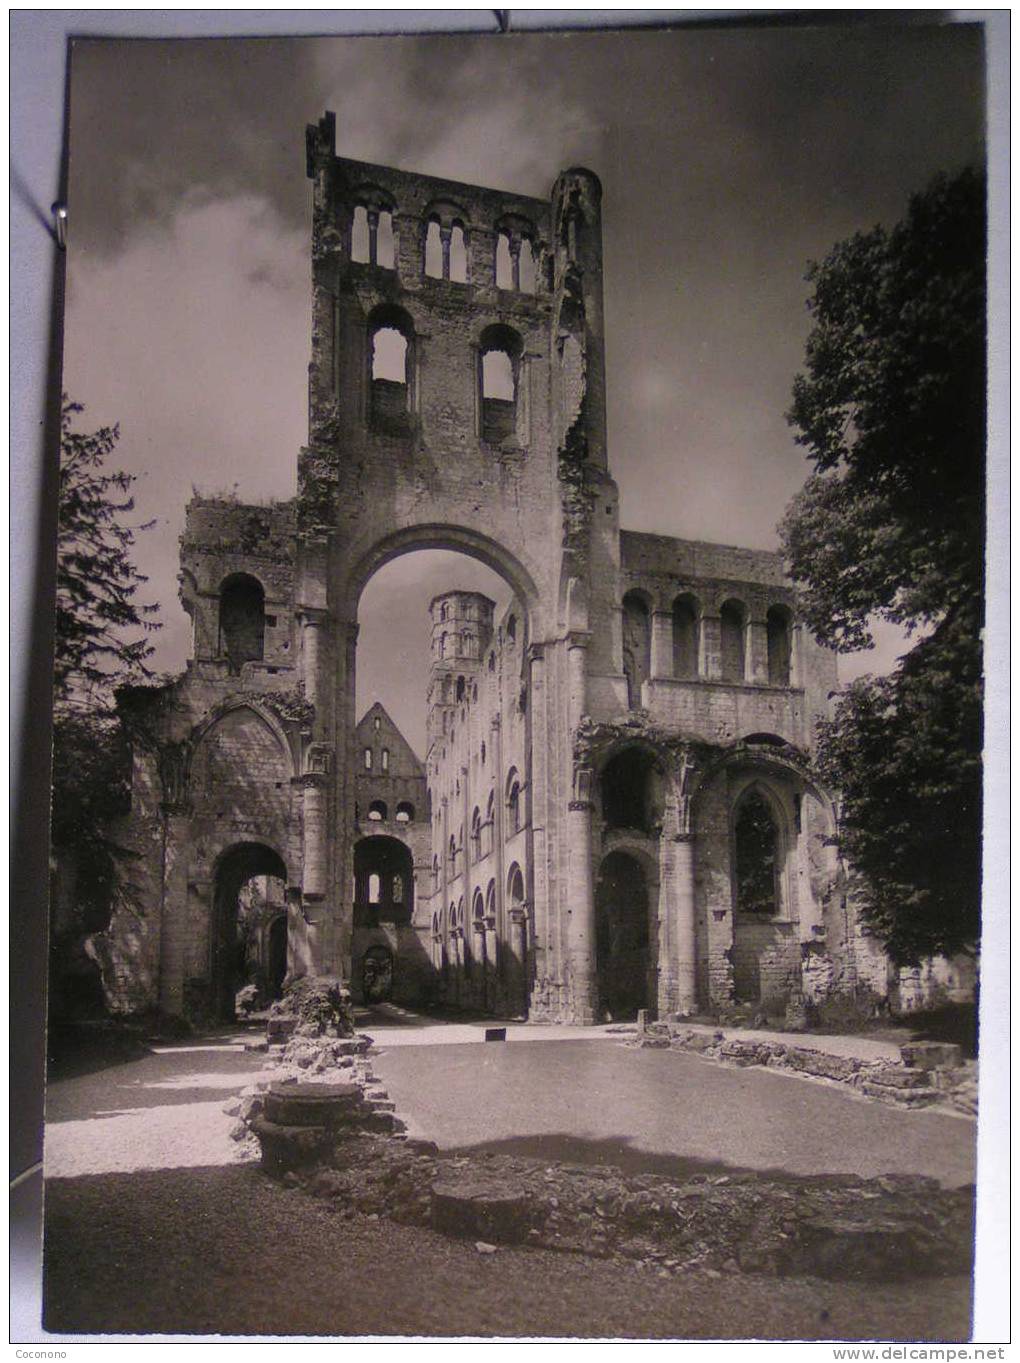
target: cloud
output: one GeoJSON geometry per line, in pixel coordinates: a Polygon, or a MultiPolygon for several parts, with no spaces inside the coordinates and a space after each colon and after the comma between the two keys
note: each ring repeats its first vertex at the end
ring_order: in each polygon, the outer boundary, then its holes
{"type": "Polygon", "coordinates": [[[191,636],[188,621],[176,603],[177,541],[193,484],[205,492],[237,488],[244,500],[295,495],[297,453],[305,438],[309,297],[306,232],[284,225],[271,205],[256,195],[213,201],[196,192],[162,227],[149,222],[117,257],[70,255],[64,377],[66,391],[86,406],[82,429],[119,422],[122,436],[115,456],[119,466],[137,475],[136,496],[139,520],[157,519],[156,527],[140,536],[138,559],[150,577],[153,595],[163,603],[165,627],[157,637],[158,667],[181,666],[191,636]]]}

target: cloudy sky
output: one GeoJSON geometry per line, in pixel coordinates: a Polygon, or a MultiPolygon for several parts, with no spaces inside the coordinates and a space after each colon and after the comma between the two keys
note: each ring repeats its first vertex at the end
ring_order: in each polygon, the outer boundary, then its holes
{"type": "MultiPolygon", "coordinates": [[[[139,543],[138,558],[163,609],[158,666],[177,669],[186,655],[190,627],[176,600],[177,539],[190,493],[235,490],[246,500],[294,495],[297,450],[306,440],[310,186],[304,175],[304,125],[335,109],[339,154],[545,197],[561,167],[586,164],[603,180],[609,447],[625,528],[773,548],[776,523],[808,469],[783,417],[807,332],[805,267],[852,231],[900,218],[912,190],[983,155],[983,72],[979,27],[845,28],[768,28],[569,35],[78,43],[72,61],[69,278],[65,346],[65,389],[88,408],[84,425],[120,422],[119,463],[138,475],[139,518],[159,522],[139,543]]],[[[400,678],[420,676],[427,598],[446,584],[487,588],[493,580],[478,564],[417,555],[388,566],[370,583],[362,600],[358,682],[362,708],[378,694],[418,747],[422,743],[422,697],[400,678]],[[404,640],[399,658],[385,652],[384,637],[404,640]]]]}

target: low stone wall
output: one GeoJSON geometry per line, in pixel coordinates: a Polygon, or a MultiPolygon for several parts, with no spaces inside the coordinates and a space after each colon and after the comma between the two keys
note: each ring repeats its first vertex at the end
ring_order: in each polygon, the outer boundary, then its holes
{"type": "Polygon", "coordinates": [[[727,1038],[724,1032],[693,1028],[680,1021],[646,1025],[629,1044],[639,1048],[670,1048],[689,1051],[739,1067],[761,1066],[848,1085],[864,1095],[901,1107],[922,1107],[940,1103],[966,1115],[977,1115],[977,1083],[976,1064],[963,1062],[959,1046],[946,1043],[918,1042],[900,1047],[901,1061],[886,1060],[870,1061],[804,1046],[791,1045],[754,1036],[727,1038]]]}

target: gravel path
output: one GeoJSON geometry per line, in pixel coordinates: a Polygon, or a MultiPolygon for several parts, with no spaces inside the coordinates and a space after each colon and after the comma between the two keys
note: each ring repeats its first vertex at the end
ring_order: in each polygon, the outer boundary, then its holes
{"type": "Polygon", "coordinates": [[[46,1328],[59,1332],[345,1335],[516,1336],[961,1340],[969,1336],[969,1283],[957,1279],[882,1286],[697,1274],[659,1279],[656,1269],[535,1250],[503,1248],[490,1255],[423,1229],[339,1214],[332,1205],[269,1182],[254,1166],[156,1171],[53,1180],[47,1185],[46,1328]]]}

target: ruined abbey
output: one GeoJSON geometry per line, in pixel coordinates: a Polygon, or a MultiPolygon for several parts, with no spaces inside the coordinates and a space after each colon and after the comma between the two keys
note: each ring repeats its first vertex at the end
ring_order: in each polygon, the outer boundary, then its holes
{"type": "Polygon", "coordinates": [[[600,182],[586,169],[564,170],[545,201],[338,158],[332,114],[307,130],[307,170],[314,189],[309,427],[293,502],[264,506],[195,497],[181,537],[180,594],[194,628],[188,669],[169,685],[132,688],[119,697],[135,738],[132,810],[126,821],[142,912],[119,911],[103,941],[104,985],[111,1007],[227,1019],[242,981],[237,945],[240,890],[255,877],[273,885],[254,951],[272,982],[311,972],[344,976],[360,999],[468,1007],[496,1014],[572,1022],[701,1009],[737,1001],[779,1006],[865,985],[883,994],[889,986],[885,954],[858,926],[834,846],[834,800],[812,775],[813,730],[836,684],[835,658],[808,637],[778,554],[621,530],[606,441],[600,182]],[[416,756],[381,705],[354,713],[359,596],[374,572],[393,558],[424,547],[458,550],[494,568],[512,593],[506,609],[454,582],[431,603],[431,666],[421,674],[428,752],[416,756]]]}

